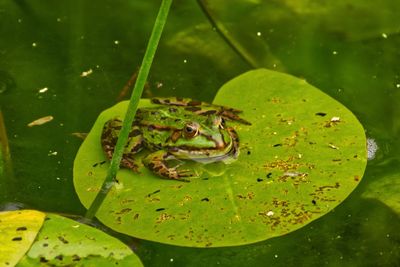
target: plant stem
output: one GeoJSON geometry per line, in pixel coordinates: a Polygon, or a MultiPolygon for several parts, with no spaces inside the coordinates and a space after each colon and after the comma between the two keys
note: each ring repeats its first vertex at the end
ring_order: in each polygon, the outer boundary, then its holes
{"type": "Polygon", "coordinates": [[[119,169],[120,163],[124,149],[124,147],[128,140],[128,137],[132,123],[134,119],[139,101],[141,97],[156,50],[168,15],[172,0],[162,0],[162,1],[146,50],[137,78],[125,116],[115,149],[106,178],[105,179],[99,192],[89,208],[85,216],[89,220],[94,217],[110,189],[112,188],[115,183],[117,173],[119,169]]]}
{"type": "Polygon", "coordinates": [[[229,35],[229,31],[227,30],[223,24],[214,19],[213,15],[212,14],[207,8],[206,0],[197,0],[197,2],[205,15],[217,32],[234,51],[237,54],[252,68],[258,68],[261,66],[257,62],[251,55],[247,53],[246,49],[238,42],[232,37],[229,35]]]}

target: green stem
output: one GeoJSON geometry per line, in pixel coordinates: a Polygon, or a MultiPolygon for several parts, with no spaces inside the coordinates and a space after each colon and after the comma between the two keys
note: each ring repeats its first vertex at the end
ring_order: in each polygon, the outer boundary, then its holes
{"type": "Polygon", "coordinates": [[[99,192],[89,208],[85,216],[88,220],[94,217],[110,189],[112,188],[115,182],[116,175],[118,171],[124,148],[124,147],[127,142],[130,129],[136,113],[137,107],[143,91],[154,56],[168,15],[172,0],[162,0],[161,6],[155,22],[141,66],[137,78],[125,116],[115,149],[106,178],[105,179],[99,192]]]}
{"type": "Polygon", "coordinates": [[[234,51],[237,54],[252,68],[259,68],[261,64],[258,64],[256,59],[255,59],[249,54],[247,52],[245,48],[231,36],[229,35],[229,31],[227,30],[223,24],[214,19],[213,15],[212,14],[207,8],[206,0],[197,0],[197,2],[205,15],[217,32],[224,40],[234,51]]]}

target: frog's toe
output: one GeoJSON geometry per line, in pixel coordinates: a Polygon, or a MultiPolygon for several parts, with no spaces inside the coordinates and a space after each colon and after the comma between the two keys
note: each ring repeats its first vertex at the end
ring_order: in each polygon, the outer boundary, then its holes
{"type": "Polygon", "coordinates": [[[133,159],[124,159],[124,157],[121,161],[121,166],[129,169],[135,172],[139,172],[139,166],[137,165],[133,159]]]}
{"type": "Polygon", "coordinates": [[[183,170],[181,170],[177,171],[178,176],[181,177],[193,177],[197,175],[193,172],[193,171],[185,169],[183,170]]]}
{"type": "Polygon", "coordinates": [[[187,182],[191,182],[188,180],[183,178],[187,178],[196,176],[196,174],[189,170],[178,170],[175,168],[168,168],[165,173],[159,173],[164,177],[170,179],[182,181],[187,182]]]}

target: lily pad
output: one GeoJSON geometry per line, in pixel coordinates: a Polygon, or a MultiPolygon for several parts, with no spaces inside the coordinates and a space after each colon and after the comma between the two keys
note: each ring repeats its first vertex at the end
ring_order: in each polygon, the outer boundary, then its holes
{"type": "Polygon", "coordinates": [[[130,248],[118,240],[94,228],[77,222],[67,218],[52,214],[48,214],[41,230],[31,248],[17,266],[36,266],[40,265],[57,266],[112,266],[116,265],[125,266],[143,266],[137,256],[132,252],[130,248]]]}
{"type": "Polygon", "coordinates": [[[44,221],[45,214],[41,212],[30,210],[22,210],[20,211],[14,211],[0,212],[0,266],[15,266],[24,255],[28,251],[44,221]]]}
{"type": "MultiPolygon", "coordinates": [[[[234,107],[243,110],[243,117],[251,122],[251,126],[228,123],[236,128],[240,139],[240,154],[238,160],[225,167],[222,163],[207,165],[201,178],[193,178],[190,183],[161,179],[142,167],[139,174],[122,168],[117,175],[118,183],[109,193],[96,215],[103,223],[117,231],[143,239],[183,246],[207,247],[231,246],[251,243],[286,234],[303,226],[327,213],[344,200],[359,183],[366,165],[366,141],[363,128],[354,115],[341,104],[304,81],[289,75],[262,69],[244,73],[223,85],[213,103],[234,107]]],[[[87,208],[95,197],[105,177],[109,165],[100,146],[100,137],[103,125],[110,118],[123,115],[127,107],[127,102],[122,102],[101,113],[79,150],[74,163],[74,186],[81,201],[87,208]]],[[[140,107],[150,105],[149,100],[141,100],[140,107]]]]}

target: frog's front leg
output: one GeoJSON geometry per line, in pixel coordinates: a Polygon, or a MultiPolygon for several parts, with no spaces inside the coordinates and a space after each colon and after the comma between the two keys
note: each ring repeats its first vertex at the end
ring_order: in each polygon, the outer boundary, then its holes
{"type": "Polygon", "coordinates": [[[185,181],[189,181],[181,177],[190,177],[195,176],[193,172],[189,170],[178,170],[179,165],[172,167],[168,167],[167,162],[171,160],[175,159],[175,157],[167,151],[160,150],[155,152],[148,155],[142,160],[144,165],[151,170],[156,174],[164,178],[185,181]]]}

